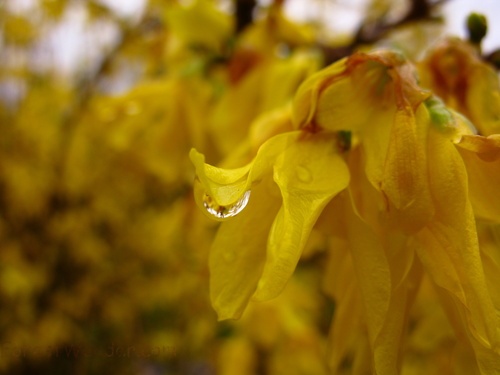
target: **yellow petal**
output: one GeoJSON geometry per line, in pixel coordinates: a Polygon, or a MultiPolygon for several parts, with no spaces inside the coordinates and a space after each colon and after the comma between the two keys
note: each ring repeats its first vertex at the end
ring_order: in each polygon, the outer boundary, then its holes
{"type": "MultiPolygon", "coordinates": [[[[500,351],[498,346],[492,350],[492,349],[479,344],[480,343],[473,342],[473,346],[474,352],[479,370],[481,375],[491,375],[489,374],[500,375],[500,351]]],[[[466,375],[465,371],[462,375],[466,375]]]]}
{"type": "Polygon", "coordinates": [[[485,63],[475,47],[457,38],[444,40],[433,50],[420,66],[421,76],[423,85],[430,88],[445,101],[446,105],[462,113],[471,120],[483,135],[488,135],[500,133],[500,87],[497,74],[491,66],[485,63]]]}
{"type": "MultiPolygon", "coordinates": [[[[190,158],[196,169],[196,174],[201,186],[198,186],[198,190],[195,197],[198,201],[204,192],[219,206],[227,206],[233,204],[241,199],[244,194],[266,173],[270,173],[277,156],[290,144],[289,139],[295,139],[301,132],[296,131],[275,136],[264,143],[259,149],[253,161],[242,168],[230,169],[218,168],[206,163],[205,162],[205,157],[193,148],[190,153],[190,158]]],[[[197,202],[202,209],[204,203],[197,202]]]]}
{"type": "Polygon", "coordinates": [[[409,312],[415,299],[420,282],[421,274],[421,265],[417,262],[413,262],[413,249],[402,245],[402,251],[409,254],[397,254],[403,257],[397,256],[389,260],[393,282],[390,302],[384,324],[374,344],[374,360],[376,373],[383,374],[399,374],[402,360],[403,344],[409,312]],[[407,260],[409,260],[408,264],[404,264],[404,267],[399,268],[399,263],[403,263],[407,260]],[[395,286],[394,279],[398,279],[398,283],[395,286]]]}
{"type": "Polygon", "coordinates": [[[265,112],[255,120],[250,128],[248,137],[253,149],[258,149],[265,141],[278,134],[293,131],[291,120],[291,109],[289,105],[285,105],[272,111],[265,112]]]}
{"type": "Polygon", "coordinates": [[[452,369],[453,363],[449,360],[452,356],[453,344],[456,340],[456,337],[446,315],[440,305],[439,300],[428,277],[424,276],[420,284],[418,294],[410,315],[410,320],[412,328],[408,333],[408,342],[403,365],[403,374],[419,375],[423,374],[456,375],[452,369]]]}
{"type": "Polygon", "coordinates": [[[500,310],[500,290],[497,286],[500,285],[500,224],[478,223],[478,233],[482,260],[488,286],[495,306],[497,310],[500,310]]]}
{"type": "Polygon", "coordinates": [[[389,233],[386,228],[381,228],[381,233],[377,234],[367,224],[362,221],[352,212],[345,215],[348,225],[348,233],[350,248],[359,285],[365,314],[364,318],[367,325],[373,356],[374,373],[381,374],[399,374],[402,360],[402,341],[410,308],[416,295],[421,275],[421,268],[418,262],[414,262],[414,246],[410,244],[407,236],[393,232],[389,233]]]}
{"type": "MultiPolygon", "coordinates": [[[[407,233],[416,233],[433,215],[433,208],[429,185],[429,177],[427,171],[427,153],[425,147],[429,122],[428,114],[424,106],[420,106],[415,115],[410,107],[407,105],[402,108],[398,109],[395,115],[387,151],[382,178],[380,182],[380,189],[387,199],[389,220],[407,233]]],[[[367,139],[366,144],[371,140],[367,139]]]]}
{"type": "Polygon", "coordinates": [[[234,60],[234,66],[244,66],[234,71],[243,70],[238,81],[227,87],[220,99],[216,101],[213,111],[204,113],[206,119],[209,112],[208,126],[213,135],[213,140],[223,155],[232,154],[234,147],[246,139],[249,128],[259,116],[287,105],[291,100],[302,81],[316,70],[319,65],[318,57],[313,54],[298,50],[285,60],[276,58],[270,59],[258,54],[254,57],[244,55],[244,50],[235,55],[243,57],[234,60]],[[254,65],[247,67],[252,60],[258,61],[254,65]]]}
{"type": "Polygon", "coordinates": [[[278,156],[283,154],[290,147],[296,147],[304,133],[297,131],[276,136],[263,143],[255,158],[248,166],[232,170],[217,168],[204,163],[204,157],[192,149],[191,158],[196,167],[199,180],[196,185],[196,194],[208,194],[218,204],[231,204],[240,199],[250,190],[251,196],[246,208],[222,224],[217,234],[210,257],[211,285],[212,304],[218,313],[220,319],[236,318],[240,316],[257,286],[266,257],[266,246],[269,230],[281,204],[279,192],[272,192],[278,189],[271,179],[272,168],[278,156]]]}
{"type": "Polygon", "coordinates": [[[240,317],[254,292],[261,274],[266,257],[266,245],[268,233],[281,202],[267,191],[269,184],[262,183],[255,187],[252,191],[252,198],[245,209],[231,220],[221,224],[211,250],[209,263],[210,269],[210,292],[212,304],[218,315],[219,320],[228,319],[236,319],[240,317]]]}
{"type": "Polygon", "coordinates": [[[362,373],[362,368],[366,374],[371,371],[371,353],[369,341],[366,335],[359,288],[356,280],[348,243],[345,238],[334,237],[331,241],[331,249],[325,273],[324,286],[325,291],[335,301],[335,310],[329,333],[327,352],[329,366],[334,374],[340,372],[342,365],[352,357],[356,358],[353,365],[358,372],[353,373],[362,373]]]}
{"type": "Polygon", "coordinates": [[[228,205],[237,201],[244,193],[248,187],[247,178],[249,172],[252,164],[248,164],[243,167],[235,169],[224,169],[215,167],[205,163],[205,156],[193,149],[190,152],[190,157],[196,169],[196,174],[207,194],[215,200],[218,205],[228,205]]]}
{"type": "Polygon", "coordinates": [[[463,136],[457,148],[465,164],[467,171],[469,187],[469,197],[471,201],[474,213],[478,217],[500,224],[500,135],[493,135],[488,137],[474,136],[463,136]]]}
{"type": "Polygon", "coordinates": [[[295,128],[302,128],[310,125],[313,121],[316,111],[320,93],[328,85],[339,79],[340,75],[346,70],[346,59],[342,59],[328,67],[314,74],[305,81],[299,88],[295,96],[293,103],[293,121],[295,128]]]}
{"type": "Polygon", "coordinates": [[[361,221],[348,206],[344,211],[343,214],[347,223],[348,237],[354,266],[362,293],[363,301],[365,305],[365,309],[369,316],[367,316],[370,336],[373,342],[381,329],[387,313],[391,290],[391,279],[388,261],[380,240],[367,224],[361,221]]]}
{"type": "MultiPolygon", "coordinates": [[[[350,150],[349,155],[349,169],[351,177],[349,188],[349,192],[355,213],[377,233],[381,232],[384,222],[381,218],[380,212],[385,210],[386,202],[381,194],[368,180],[363,163],[364,159],[362,153],[363,149],[358,146],[350,150]]],[[[335,227],[339,227],[338,223],[335,227]]],[[[368,160],[365,162],[368,164],[368,160]]]]}
{"type": "Polygon", "coordinates": [[[349,180],[349,174],[345,163],[335,146],[337,139],[335,135],[322,133],[314,134],[303,133],[298,137],[289,139],[290,143],[279,156],[274,167],[274,179],[281,191],[283,199],[283,204],[273,224],[269,238],[266,264],[255,298],[261,300],[273,298],[281,292],[294,270],[313,226],[325,206],[334,196],[347,187],[349,180]]]}
{"type": "MultiPolygon", "coordinates": [[[[481,256],[486,277],[490,293],[492,297],[497,313],[500,311],[500,290],[497,285],[500,285],[500,225],[482,224],[478,224],[478,231],[479,239],[481,250],[481,256]]],[[[476,355],[478,358],[479,367],[484,375],[498,373],[500,366],[500,348],[496,346],[496,352],[478,345],[475,345],[476,355]]]]}
{"type": "Polygon", "coordinates": [[[389,225],[394,229],[402,230],[406,233],[415,233],[433,216],[433,207],[429,187],[427,168],[427,154],[425,146],[430,121],[428,113],[424,106],[420,106],[415,113],[408,106],[393,112],[386,111],[374,116],[371,125],[362,131],[361,145],[351,150],[350,155],[350,169],[353,177],[350,189],[355,206],[356,212],[375,229],[380,226],[389,225]]]}
{"type": "Polygon", "coordinates": [[[467,177],[464,165],[453,143],[439,131],[433,128],[429,137],[429,173],[436,214],[432,221],[418,234],[417,238],[422,246],[418,246],[418,256],[434,283],[438,285],[453,302],[462,324],[472,339],[480,345],[487,348],[491,345],[499,345],[500,323],[488,290],[478,246],[475,220],[467,194],[467,177]]]}
{"type": "MultiPolygon", "coordinates": [[[[367,224],[361,221],[348,206],[344,211],[345,218],[348,223],[348,237],[352,259],[360,290],[364,313],[372,350],[375,350],[374,344],[381,332],[388,314],[391,297],[391,278],[389,264],[380,240],[367,224]]],[[[396,362],[391,366],[386,366],[387,374],[392,374],[396,369],[396,362]]],[[[392,354],[385,352],[386,355],[393,359],[392,354]]],[[[397,346],[393,346],[393,350],[398,351],[397,346]]]]}

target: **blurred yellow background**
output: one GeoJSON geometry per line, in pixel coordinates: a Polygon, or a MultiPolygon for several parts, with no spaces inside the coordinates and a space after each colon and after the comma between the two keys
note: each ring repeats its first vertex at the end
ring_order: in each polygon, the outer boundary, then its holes
{"type": "MultiPolygon", "coordinates": [[[[131,4],[125,2],[46,0],[31,1],[3,0],[0,9],[0,374],[227,374],[326,374],[325,356],[329,324],[335,307],[320,287],[326,245],[320,235],[312,237],[297,273],[278,300],[252,305],[240,321],[218,322],[208,299],[208,251],[218,225],[199,212],[193,197],[194,170],[187,156],[192,146],[203,152],[211,164],[224,164],[227,154],[235,154],[248,137],[254,148],[260,141],[251,137],[269,116],[279,116],[303,80],[330,60],[327,52],[362,46],[354,35],[359,24],[371,24],[383,15],[397,21],[407,13],[409,2],[385,0],[363,1],[317,1],[302,5],[295,1],[234,2],[153,0],[131,4]],[[249,8],[255,22],[244,23],[249,8]]],[[[397,33],[380,35],[368,43],[403,48],[411,56],[418,56],[429,42],[445,32],[445,23],[426,16],[395,27],[397,33]]],[[[433,8],[436,18],[442,9],[433,8]]]]}

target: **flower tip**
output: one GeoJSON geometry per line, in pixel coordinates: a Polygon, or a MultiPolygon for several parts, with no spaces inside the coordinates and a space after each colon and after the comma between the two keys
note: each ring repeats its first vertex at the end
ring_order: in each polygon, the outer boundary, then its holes
{"type": "Polygon", "coordinates": [[[212,303],[212,307],[213,307],[217,315],[217,321],[220,322],[230,320],[236,320],[240,319],[243,313],[244,309],[239,308],[235,310],[234,308],[231,308],[227,306],[223,306],[214,301],[212,303]]]}
{"type": "Polygon", "coordinates": [[[467,19],[467,30],[469,35],[469,39],[472,43],[476,44],[480,44],[486,35],[488,30],[488,25],[486,17],[484,15],[476,13],[471,13],[467,19]]]}
{"type": "Polygon", "coordinates": [[[239,316],[235,317],[236,316],[228,316],[221,314],[217,313],[217,321],[220,322],[231,320],[233,320],[234,321],[239,319],[239,316]]]}
{"type": "Polygon", "coordinates": [[[253,296],[252,295],[252,300],[259,302],[263,302],[271,300],[279,296],[283,290],[287,283],[273,283],[266,281],[268,280],[261,279],[258,284],[257,288],[253,296]]]}
{"type": "Polygon", "coordinates": [[[189,153],[189,157],[192,162],[195,166],[202,164],[205,162],[205,158],[203,154],[199,153],[195,148],[191,148],[190,152],[189,153]]]}

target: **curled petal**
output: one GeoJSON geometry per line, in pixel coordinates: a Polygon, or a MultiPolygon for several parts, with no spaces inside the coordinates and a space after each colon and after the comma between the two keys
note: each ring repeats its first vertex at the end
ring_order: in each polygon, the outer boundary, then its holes
{"type": "Polygon", "coordinates": [[[251,163],[244,167],[230,170],[214,167],[204,163],[204,156],[192,150],[191,158],[196,167],[199,180],[198,189],[204,191],[218,205],[230,205],[246,196],[246,192],[251,191],[250,199],[247,207],[221,225],[211,253],[211,292],[213,304],[221,319],[239,317],[257,287],[255,299],[271,299],[280,293],[293,272],[314,224],[325,206],[334,196],[348,185],[349,179],[348,169],[337,148],[338,137],[331,133],[312,134],[296,131],[275,136],[264,143],[251,163]],[[269,186],[278,186],[283,200],[278,199],[280,194],[269,190],[269,186]],[[270,180],[273,175],[275,184],[270,180]]]}
{"type": "Polygon", "coordinates": [[[266,243],[268,233],[275,215],[279,209],[280,201],[276,199],[266,191],[269,185],[261,184],[252,190],[253,197],[244,211],[230,220],[221,224],[210,253],[209,267],[210,271],[210,293],[212,304],[218,315],[219,320],[230,319],[237,319],[241,316],[256,288],[261,275],[266,258],[266,243]]]}
{"type": "Polygon", "coordinates": [[[194,149],[191,150],[190,157],[196,169],[196,174],[206,194],[210,196],[218,205],[223,206],[230,205],[240,200],[245,193],[247,191],[267,173],[271,173],[275,158],[291,143],[287,140],[296,138],[302,133],[297,131],[278,135],[270,139],[261,146],[252,162],[241,168],[231,169],[218,168],[206,163],[205,162],[205,157],[194,149]]]}
{"type": "Polygon", "coordinates": [[[199,153],[193,148],[190,153],[190,157],[196,168],[197,176],[207,195],[214,199],[217,204],[222,205],[229,205],[237,201],[244,193],[248,186],[247,177],[251,167],[251,164],[235,169],[224,169],[215,167],[205,163],[205,158],[203,154],[199,153]]]}
{"type": "Polygon", "coordinates": [[[343,59],[316,73],[307,79],[299,88],[293,102],[293,123],[296,128],[302,128],[310,125],[313,121],[316,111],[320,94],[328,85],[337,80],[346,69],[346,59],[343,59]]]}
{"type": "Polygon", "coordinates": [[[428,115],[424,107],[420,106],[415,115],[409,106],[405,106],[396,112],[385,159],[383,173],[380,183],[380,188],[387,200],[387,209],[390,221],[407,233],[414,233],[423,227],[429,219],[433,216],[434,212],[429,186],[429,177],[427,171],[427,153],[425,148],[428,126],[428,115]]]}
{"type": "Polygon", "coordinates": [[[474,152],[481,159],[487,162],[493,161],[492,162],[500,160],[500,135],[491,135],[487,137],[480,136],[474,135],[464,135],[457,144],[460,148],[474,152]]]}
{"type": "Polygon", "coordinates": [[[314,224],[325,206],[334,196],[347,187],[349,180],[349,173],[345,163],[335,146],[337,137],[332,134],[317,133],[319,134],[306,134],[300,139],[291,139],[291,143],[279,156],[274,167],[274,180],[280,189],[283,200],[283,204],[273,224],[268,241],[268,257],[264,270],[255,298],[261,300],[265,300],[276,297],[283,289],[294,270],[314,224]]]}

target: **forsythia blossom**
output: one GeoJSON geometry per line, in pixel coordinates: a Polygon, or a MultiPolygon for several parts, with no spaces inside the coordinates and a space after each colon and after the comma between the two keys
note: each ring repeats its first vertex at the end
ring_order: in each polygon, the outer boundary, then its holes
{"type": "MultiPolygon", "coordinates": [[[[223,220],[215,239],[210,257],[212,303],[220,319],[239,318],[250,299],[267,300],[276,297],[283,289],[294,271],[311,231],[316,224],[331,238],[331,256],[324,284],[337,303],[332,330],[333,355],[330,363],[334,371],[340,368],[343,357],[349,350],[354,351],[353,373],[397,374],[401,371],[407,337],[409,315],[424,281],[432,286],[455,333],[459,348],[473,358],[475,371],[485,375],[500,373],[500,296],[498,281],[500,270],[498,236],[500,221],[500,135],[492,134],[499,122],[492,114],[485,120],[475,109],[475,91],[444,94],[435,88],[436,80],[429,79],[431,92],[421,87],[415,69],[402,55],[389,51],[356,53],[313,75],[302,84],[295,96],[289,117],[294,129],[268,138],[247,165],[236,169],[222,169],[206,164],[203,155],[192,149],[191,156],[197,175],[195,191],[198,204],[212,216],[223,220]],[[463,101],[446,105],[453,94],[463,101]],[[365,338],[352,347],[355,333],[365,338]],[[356,321],[359,329],[346,330],[356,321]],[[485,231],[496,235],[477,235],[485,231]]],[[[489,112],[498,114],[498,79],[481,81],[481,90],[494,93],[489,112]]],[[[480,78],[487,72],[476,63],[471,63],[480,78]]],[[[446,72],[448,87],[453,84],[452,72],[446,72]]]]}

